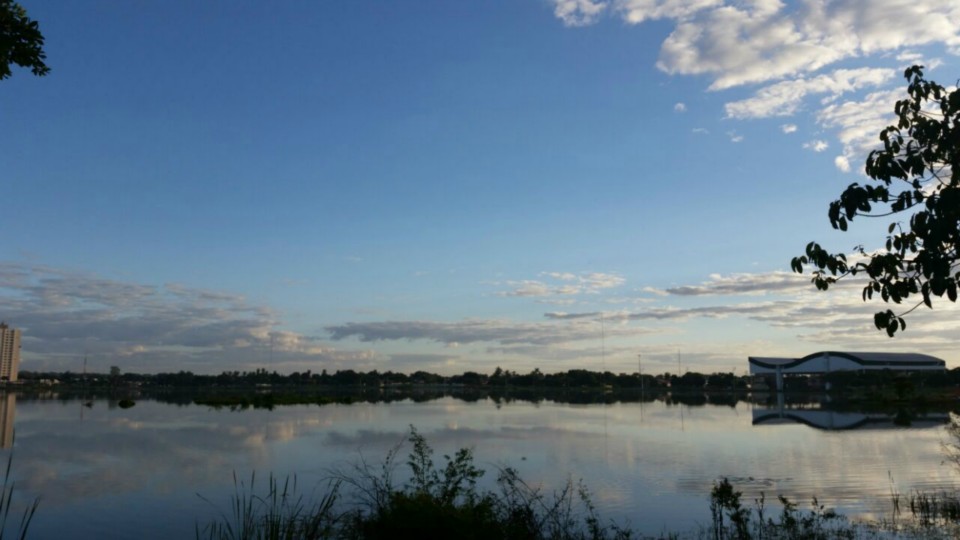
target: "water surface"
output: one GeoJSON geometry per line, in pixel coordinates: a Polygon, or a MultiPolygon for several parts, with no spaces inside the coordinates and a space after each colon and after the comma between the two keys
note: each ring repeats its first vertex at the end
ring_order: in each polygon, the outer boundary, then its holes
{"type": "Polygon", "coordinates": [[[670,404],[664,401],[582,405],[552,402],[496,402],[490,399],[468,402],[448,397],[424,402],[365,403],[279,407],[275,409],[233,411],[194,405],[177,405],[144,399],[128,410],[109,400],[20,400],[6,408],[15,410],[14,473],[19,501],[39,495],[42,502],[30,531],[33,538],[190,538],[196,526],[227,510],[235,476],[247,481],[254,470],[259,477],[295,475],[307,493],[328,478],[332,469],[345,469],[362,458],[375,463],[404,438],[413,424],[441,456],[462,447],[473,447],[478,463],[490,467],[487,477],[492,482],[496,467],[513,466],[528,481],[550,490],[581,477],[591,490],[602,515],[629,524],[647,534],[691,529],[709,522],[709,490],[716,479],[727,476],[751,499],[764,491],[770,500],[780,493],[805,505],[813,496],[842,512],[867,518],[889,515],[891,489],[901,493],[958,486],[959,476],[952,466],[943,464],[944,412],[910,417],[911,426],[897,426],[892,415],[875,413],[864,421],[844,413],[829,420],[850,430],[818,430],[816,414],[784,414],[775,406],[769,409],[742,402],[734,406],[670,404]]]}

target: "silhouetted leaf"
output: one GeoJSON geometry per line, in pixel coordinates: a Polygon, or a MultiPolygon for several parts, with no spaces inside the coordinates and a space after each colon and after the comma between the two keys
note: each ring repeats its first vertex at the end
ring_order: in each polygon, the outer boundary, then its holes
{"type": "MultiPolygon", "coordinates": [[[[883,250],[875,252],[859,246],[855,250],[866,259],[848,268],[844,254],[831,254],[814,242],[807,245],[805,258],[794,258],[790,266],[794,272],[803,273],[805,265],[811,266],[817,288],[825,291],[831,282],[822,277],[826,273],[836,276],[867,274],[869,281],[862,291],[863,301],[871,300],[875,292],[886,302],[901,303],[915,294],[922,294],[922,304],[932,307],[931,295],[946,296],[952,303],[957,301],[960,272],[953,275],[953,269],[960,261],[960,177],[955,168],[949,175],[940,175],[937,182],[928,183],[928,175],[935,174],[940,166],[960,163],[960,89],[947,90],[936,83],[924,79],[922,66],[912,66],[904,71],[909,98],[898,101],[894,107],[898,123],[881,131],[879,137],[884,149],[871,151],[866,160],[865,172],[876,183],[862,186],[857,183],[850,184],[828,208],[828,218],[833,228],[845,231],[856,218],[911,211],[907,226],[895,220],[889,224],[883,250]],[[905,181],[912,189],[892,195],[888,187],[896,178],[905,181]],[[919,212],[912,211],[922,204],[919,212]]],[[[875,314],[874,325],[891,336],[907,327],[904,318],[886,310],[875,314]]]]}

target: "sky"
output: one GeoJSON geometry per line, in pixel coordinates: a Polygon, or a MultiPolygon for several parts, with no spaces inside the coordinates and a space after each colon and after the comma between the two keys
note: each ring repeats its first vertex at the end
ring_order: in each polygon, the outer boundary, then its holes
{"type": "Polygon", "coordinates": [[[281,2],[95,1],[21,0],[45,36],[49,76],[37,78],[20,68],[0,86],[0,318],[23,331],[22,370],[80,370],[86,357],[91,370],[218,372],[264,368],[285,373],[343,369],[442,373],[584,369],[654,373],[694,370],[746,373],[747,356],[801,356],[823,350],[923,352],[960,367],[960,311],[945,299],[909,314],[906,331],[892,340],[873,326],[872,314],[889,306],[861,300],[862,283],[844,282],[824,294],[788,266],[811,240],[839,253],[881,247],[889,221],[857,220],[845,234],[830,228],[826,208],[848,184],[865,181],[863,162],[905,91],[904,68],[923,63],[930,79],[952,86],[960,76],[960,5],[954,0],[752,0],[558,0],[281,2]]]}

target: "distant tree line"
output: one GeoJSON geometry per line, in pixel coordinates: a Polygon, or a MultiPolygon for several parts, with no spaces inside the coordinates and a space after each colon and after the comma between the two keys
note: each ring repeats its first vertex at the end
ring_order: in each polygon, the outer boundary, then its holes
{"type": "Polygon", "coordinates": [[[574,369],[555,373],[543,373],[538,367],[527,373],[496,368],[492,374],[468,371],[455,375],[441,375],[420,370],[409,374],[399,372],[374,370],[366,372],[349,369],[330,372],[324,369],[318,373],[310,370],[283,374],[261,368],[253,371],[225,371],[217,375],[196,374],[189,371],[152,374],[122,373],[114,366],[109,374],[64,372],[43,372],[21,371],[19,377],[24,382],[56,381],[61,384],[121,384],[145,386],[176,387],[325,386],[342,387],[376,387],[410,385],[446,385],[478,387],[559,388],[589,388],[640,389],[685,388],[746,389],[750,377],[726,373],[705,374],[689,371],[680,376],[669,373],[657,375],[574,369]]]}
{"type": "MultiPolygon", "coordinates": [[[[575,369],[554,373],[543,373],[537,368],[525,373],[497,368],[490,374],[468,371],[455,375],[442,375],[420,370],[409,374],[399,372],[374,370],[366,372],[349,369],[330,372],[324,369],[318,373],[310,370],[283,374],[261,368],[251,371],[225,371],[217,375],[198,374],[188,371],[152,374],[120,373],[119,368],[111,367],[110,373],[41,372],[21,371],[18,378],[25,383],[55,382],[65,385],[164,387],[196,388],[201,387],[226,388],[275,387],[293,388],[332,387],[369,388],[415,386],[457,386],[481,388],[543,388],[558,389],[597,388],[614,390],[643,389],[654,391],[668,389],[709,390],[747,390],[753,381],[753,376],[730,373],[703,373],[688,371],[680,375],[669,373],[656,375],[575,369]]],[[[911,388],[937,388],[960,386],[960,368],[941,372],[900,373],[891,371],[835,372],[819,377],[790,377],[787,388],[797,390],[820,388],[827,381],[836,389],[894,384],[911,388]]]]}

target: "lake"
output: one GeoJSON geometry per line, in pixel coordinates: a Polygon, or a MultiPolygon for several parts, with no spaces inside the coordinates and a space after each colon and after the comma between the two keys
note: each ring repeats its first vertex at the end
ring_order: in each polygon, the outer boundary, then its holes
{"type": "Polygon", "coordinates": [[[902,493],[960,487],[960,475],[953,465],[943,463],[942,442],[948,442],[945,411],[897,417],[892,413],[829,412],[812,406],[780,408],[777,404],[685,405],[667,400],[589,404],[482,399],[467,402],[450,396],[427,401],[290,406],[236,411],[142,399],[126,410],[110,400],[44,399],[8,396],[1,402],[3,458],[12,452],[17,501],[42,498],[30,531],[30,538],[192,538],[196,526],[227,510],[235,476],[247,483],[253,470],[261,487],[269,474],[294,475],[307,494],[337,469],[345,469],[362,458],[376,464],[415,426],[435,449],[438,457],[469,446],[493,483],[497,467],[512,466],[529,482],[549,490],[582,477],[602,514],[649,534],[693,529],[709,522],[709,493],[714,480],[726,476],[751,500],[764,491],[771,502],[780,493],[808,508],[812,496],[845,514],[869,518],[890,515],[892,490],[902,493]],[[10,446],[13,424],[17,436],[10,446]]]}

